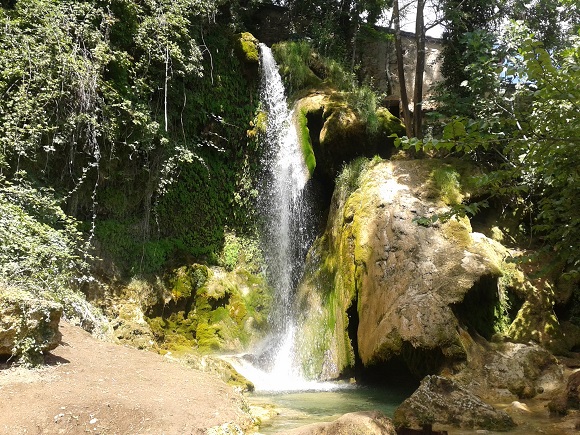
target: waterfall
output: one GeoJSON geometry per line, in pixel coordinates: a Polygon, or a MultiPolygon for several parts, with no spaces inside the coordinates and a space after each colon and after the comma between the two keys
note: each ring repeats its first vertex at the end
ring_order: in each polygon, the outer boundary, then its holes
{"type": "Polygon", "coordinates": [[[287,106],[282,80],[271,51],[266,45],[260,44],[262,67],[260,94],[262,106],[269,116],[263,147],[267,150],[262,165],[267,170],[261,194],[262,201],[261,210],[266,220],[265,237],[265,251],[269,279],[275,290],[274,309],[272,313],[273,324],[277,332],[288,333],[293,321],[292,294],[301,270],[302,262],[300,256],[305,254],[307,247],[308,209],[303,197],[309,176],[300,148],[295,127],[292,121],[292,113],[287,106]]]}
{"type": "Polygon", "coordinates": [[[314,237],[314,226],[311,221],[307,197],[307,184],[309,176],[300,147],[292,114],[287,105],[283,83],[271,51],[265,44],[260,44],[261,66],[260,100],[263,108],[267,113],[267,127],[263,144],[265,153],[262,165],[265,169],[263,184],[260,194],[261,202],[260,208],[265,221],[264,240],[268,279],[274,290],[274,298],[270,321],[272,326],[272,332],[260,349],[256,349],[250,363],[247,358],[233,362],[239,372],[253,382],[257,390],[277,391],[319,389],[332,389],[332,384],[309,382],[304,379],[294,353],[296,334],[294,306],[294,292],[301,275],[307,250],[314,237]]]}

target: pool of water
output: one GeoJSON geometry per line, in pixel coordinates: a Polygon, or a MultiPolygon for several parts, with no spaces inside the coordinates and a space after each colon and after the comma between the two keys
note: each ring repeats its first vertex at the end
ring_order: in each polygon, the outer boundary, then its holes
{"type": "Polygon", "coordinates": [[[251,405],[267,407],[273,405],[278,413],[261,426],[259,432],[263,434],[272,434],[282,430],[286,430],[312,423],[324,421],[331,421],[346,413],[362,411],[379,410],[390,418],[399,404],[413,392],[413,388],[402,386],[390,388],[384,388],[350,385],[346,385],[331,391],[299,391],[270,393],[266,392],[253,393],[247,397],[251,405]]]}

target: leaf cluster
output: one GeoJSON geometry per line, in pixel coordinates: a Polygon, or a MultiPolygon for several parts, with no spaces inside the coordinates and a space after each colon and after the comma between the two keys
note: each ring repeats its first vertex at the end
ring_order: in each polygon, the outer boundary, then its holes
{"type": "Polygon", "coordinates": [[[500,73],[485,75],[501,46],[491,51],[487,48],[480,52],[478,61],[484,74],[483,80],[495,79],[479,88],[477,80],[469,80],[470,97],[474,103],[469,109],[475,117],[464,115],[442,117],[438,128],[423,140],[405,137],[395,140],[398,146],[434,153],[459,156],[473,160],[488,170],[480,179],[482,188],[487,190],[489,198],[498,197],[510,200],[514,207],[523,208],[531,223],[530,234],[540,252],[548,253],[552,260],[550,267],[563,271],[567,276],[578,276],[580,269],[580,256],[577,247],[580,243],[580,220],[577,216],[580,194],[579,160],[580,132],[580,66],[580,37],[571,35],[563,49],[551,52],[547,51],[542,43],[527,33],[521,23],[515,23],[508,35],[510,39],[503,44],[506,62],[500,73]]]}

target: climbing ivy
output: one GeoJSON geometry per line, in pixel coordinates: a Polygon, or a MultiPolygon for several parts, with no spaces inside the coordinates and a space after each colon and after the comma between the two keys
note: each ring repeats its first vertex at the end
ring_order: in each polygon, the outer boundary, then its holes
{"type": "Polygon", "coordinates": [[[256,78],[244,74],[234,50],[234,33],[216,21],[217,1],[149,0],[138,2],[118,0],[69,1],[20,0],[12,8],[0,7],[0,93],[0,173],[17,188],[23,180],[31,186],[51,186],[66,213],[81,220],[89,242],[99,241],[97,255],[114,260],[122,274],[157,273],[174,253],[217,258],[222,247],[225,224],[239,232],[251,233],[258,157],[257,140],[248,138],[246,132],[256,111],[256,78]]]}

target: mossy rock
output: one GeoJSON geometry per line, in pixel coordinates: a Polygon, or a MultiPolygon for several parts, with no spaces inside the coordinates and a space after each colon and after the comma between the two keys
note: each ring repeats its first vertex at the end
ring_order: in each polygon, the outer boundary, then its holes
{"type": "Polygon", "coordinates": [[[260,57],[258,44],[260,43],[250,32],[242,32],[234,36],[234,47],[235,53],[243,66],[244,74],[251,80],[256,80],[259,74],[259,63],[260,57]]]}
{"type": "Polygon", "coordinates": [[[245,349],[249,344],[262,337],[266,333],[268,315],[271,303],[271,292],[263,276],[252,273],[246,269],[240,268],[230,271],[220,268],[195,264],[187,266],[183,266],[174,270],[170,281],[173,285],[171,291],[172,299],[163,303],[147,321],[161,348],[173,352],[184,348],[197,349],[204,353],[219,351],[239,352],[245,349]]]}
{"type": "Polygon", "coordinates": [[[43,353],[52,350],[59,345],[61,337],[58,327],[63,310],[62,305],[36,296],[22,290],[0,287],[0,355],[16,357],[19,362],[28,365],[35,365],[43,362],[43,353]]]}
{"type": "Polygon", "coordinates": [[[296,120],[299,131],[299,139],[306,163],[311,174],[320,177],[331,186],[343,165],[361,156],[370,157],[378,155],[384,158],[390,157],[394,149],[394,139],[389,136],[393,134],[403,134],[404,128],[400,120],[392,115],[387,109],[379,108],[376,112],[378,125],[375,131],[370,131],[367,127],[367,123],[349,104],[345,94],[331,89],[319,89],[311,91],[297,101],[295,105],[296,120]]]}

